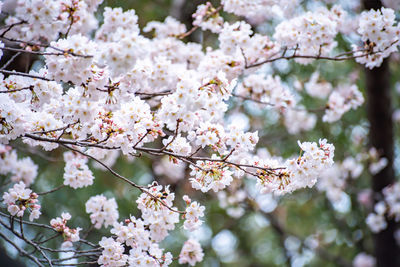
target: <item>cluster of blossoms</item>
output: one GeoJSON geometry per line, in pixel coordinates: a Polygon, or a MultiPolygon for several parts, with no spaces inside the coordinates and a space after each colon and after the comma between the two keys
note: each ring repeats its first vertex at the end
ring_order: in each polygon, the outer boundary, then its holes
{"type": "Polygon", "coordinates": [[[281,1],[275,0],[222,0],[220,4],[223,4],[224,11],[240,16],[243,16],[255,23],[259,23],[265,20],[275,16],[291,16],[295,7],[299,4],[299,0],[285,0],[281,1]]]}
{"type": "Polygon", "coordinates": [[[190,131],[188,135],[188,139],[193,142],[197,146],[203,147],[209,146],[212,150],[217,152],[221,154],[225,154],[229,153],[235,155],[248,152],[253,150],[258,141],[258,132],[244,132],[241,128],[241,126],[235,123],[230,124],[226,129],[220,124],[205,123],[201,123],[196,131],[190,131]]]}
{"type": "Polygon", "coordinates": [[[268,36],[253,32],[250,25],[242,21],[239,21],[232,24],[225,22],[223,27],[218,37],[220,45],[220,49],[225,55],[229,55],[234,58],[234,61],[226,63],[234,67],[242,68],[261,61],[264,59],[268,59],[276,55],[279,51],[281,46],[277,43],[270,40],[268,36]]]}
{"type": "Polygon", "coordinates": [[[385,217],[386,210],[386,206],[384,202],[379,202],[375,205],[374,209],[374,213],[370,213],[367,218],[366,222],[368,226],[371,230],[372,232],[377,233],[383,230],[387,227],[387,223],[385,217]]]}
{"type": "MultiPolygon", "coordinates": [[[[43,109],[45,105],[51,102],[52,98],[57,98],[63,91],[61,84],[54,81],[46,81],[39,79],[29,79],[19,76],[11,75],[1,81],[0,88],[3,91],[12,91],[6,94],[17,103],[25,103],[33,110],[39,113],[43,109]]],[[[43,116],[42,119],[47,119],[43,122],[37,122],[33,130],[39,131],[48,130],[53,126],[62,126],[58,123],[51,122],[49,118],[43,116]]],[[[22,122],[26,122],[32,119],[26,115],[35,116],[35,113],[30,112],[24,115],[22,122]]],[[[47,70],[43,69],[37,73],[33,71],[29,73],[33,75],[47,75],[47,70]]],[[[29,125],[25,125],[25,127],[34,127],[29,125]]],[[[55,133],[47,133],[51,135],[55,133]]]]}
{"type": "Polygon", "coordinates": [[[179,222],[179,213],[173,211],[173,201],[175,197],[175,194],[170,192],[169,186],[164,187],[161,185],[154,184],[148,189],[148,193],[142,193],[136,202],[138,204],[138,208],[142,213],[142,217],[145,224],[149,225],[150,230],[149,233],[151,239],[157,242],[161,241],[168,235],[168,231],[175,229],[175,224],[179,222]],[[167,208],[171,206],[171,209],[167,208]]]}
{"type": "Polygon", "coordinates": [[[272,105],[277,109],[293,107],[296,105],[296,101],[293,95],[288,88],[283,85],[281,81],[279,76],[270,76],[265,77],[261,74],[252,74],[245,77],[242,83],[239,84],[236,90],[236,94],[242,97],[248,97],[255,101],[260,102],[267,104],[272,105]]]}
{"type": "Polygon", "coordinates": [[[192,147],[191,146],[187,141],[188,140],[179,134],[176,136],[170,136],[162,141],[166,149],[168,149],[174,152],[175,153],[182,155],[189,155],[191,152],[192,147]]]}
{"type": "Polygon", "coordinates": [[[257,185],[260,188],[261,192],[273,192],[277,194],[282,194],[294,191],[300,188],[310,187],[314,186],[320,173],[327,168],[333,165],[334,147],[332,144],[327,143],[326,139],[323,140],[319,140],[319,146],[314,142],[298,142],[303,154],[297,158],[286,160],[284,163],[281,159],[261,160],[257,158],[254,159],[254,165],[264,168],[274,169],[278,171],[273,172],[262,169],[257,169],[258,176],[257,185]]]}
{"type": "Polygon", "coordinates": [[[224,73],[220,72],[214,79],[194,80],[192,74],[195,77],[199,75],[195,73],[185,74],[181,76],[177,86],[177,90],[172,94],[165,97],[161,100],[161,107],[159,110],[157,115],[160,120],[165,122],[168,129],[174,131],[179,120],[179,131],[188,131],[199,125],[199,123],[204,121],[215,122],[221,119],[220,114],[227,110],[227,104],[222,101],[228,99],[235,84],[233,83],[229,83],[224,73]]]}
{"type": "Polygon", "coordinates": [[[377,149],[374,147],[373,147],[369,149],[368,153],[366,153],[364,157],[369,163],[369,170],[372,175],[374,175],[378,173],[384,168],[387,166],[388,162],[387,158],[381,156],[377,149]]]}
{"type": "Polygon", "coordinates": [[[234,184],[229,187],[228,190],[220,191],[217,194],[219,206],[225,210],[228,215],[234,218],[238,218],[245,214],[245,209],[242,204],[248,196],[245,190],[241,188],[242,184],[242,180],[237,179],[234,184]]]}
{"type": "Polygon", "coordinates": [[[203,30],[210,30],[211,32],[218,33],[221,31],[224,21],[217,11],[212,5],[209,1],[205,4],[199,5],[197,8],[196,12],[192,15],[194,19],[193,24],[194,26],[198,26],[203,30]]]}
{"type": "Polygon", "coordinates": [[[139,35],[138,18],[134,10],[123,12],[121,8],[114,8],[114,9],[107,7],[104,11],[104,23],[96,32],[96,42],[102,45],[99,46],[99,53],[95,56],[100,65],[107,65],[110,69],[112,74],[116,75],[121,74],[129,70],[134,66],[136,59],[144,54],[143,46],[147,46],[147,40],[139,35]]]}
{"type": "Polygon", "coordinates": [[[75,229],[72,229],[67,226],[67,221],[71,219],[71,215],[67,212],[65,213],[63,212],[60,217],[51,220],[50,223],[51,227],[53,227],[57,232],[61,233],[64,239],[64,243],[63,241],[61,248],[68,248],[73,246],[72,242],[76,242],[80,240],[79,233],[82,229],[79,227],[75,229]]]}
{"type": "Polygon", "coordinates": [[[7,144],[9,140],[15,139],[20,136],[24,133],[24,127],[25,119],[28,115],[23,115],[27,109],[26,105],[19,105],[12,100],[8,94],[1,94],[0,99],[0,138],[1,142],[7,144]]]}
{"type": "Polygon", "coordinates": [[[333,88],[332,84],[326,81],[320,79],[320,73],[317,71],[311,75],[309,80],[308,81],[304,86],[305,90],[310,96],[324,99],[325,98],[329,95],[333,88]]]}
{"type": "Polygon", "coordinates": [[[88,161],[87,157],[81,155],[73,152],[64,152],[64,159],[66,163],[64,170],[64,184],[69,186],[75,189],[88,186],[93,184],[94,177],[91,171],[87,165],[88,161]]]}
{"type": "Polygon", "coordinates": [[[144,32],[149,32],[153,30],[155,31],[155,36],[158,37],[179,36],[187,31],[186,30],[186,26],[178,21],[172,17],[168,16],[162,24],[162,22],[154,21],[149,22],[144,28],[144,32]]]}
{"type": "MultiPolygon", "coordinates": [[[[172,254],[168,252],[164,253],[163,250],[159,246],[158,242],[152,238],[149,228],[152,225],[140,219],[137,219],[133,216],[122,223],[115,223],[111,231],[111,232],[117,236],[114,246],[118,247],[122,244],[130,248],[129,255],[121,255],[125,252],[123,250],[116,253],[118,259],[124,259],[129,262],[129,266],[158,266],[168,266],[172,261],[172,254]]],[[[100,258],[98,262],[107,266],[105,258],[100,258]]],[[[106,253],[104,250],[103,255],[106,253]]]]}
{"type": "Polygon", "coordinates": [[[337,162],[320,174],[320,177],[316,186],[319,191],[325,192],[327,197],[334,206],[336,203],[340,203],[346,196],[345,190],[349,179],[357,179],[361,174],[364,168],[361,162],[362,158],[358,157],[349,157],[345,158],[341,163],[337,162]]]}
{"type": "MultiPolygon", "coordinates": [[[[191,171],[190,175],[192,176],[190,179],[193,188],[199,190],[203,192],[207,192],[210,190],[217,192],[223,189],[228,186],[232,182],[233,178],[233,173],[226,164],[222,162],[210,161],[197,161],[195,166],[190,164],[191,171]]],[[[214,156],[213,159],[217,159],[214,156]]]]}
{"type": "Polygon", "coordinates": [[[248,0],[241,1],[237,0],[222,0],[221,3],[224,7],[224,11],[231,13],[233,13],[239,16],[243,16],[250,17],[255,15],[260,12],[260,9],[264,6],[271,6],[275,4],[280,1],[272,0],[258,0],[254,1],[248,0]]]}
{"type": "Polygon", "coordinates": [[[12,216],[23,217],[25,210],[28,210],[30,213],[29,220],[32,221],[35,219],[38,219],[41,214],[40,210],[41,206],[38,204],[38,195],[30,189],[26,188],[25,183],[21,181],[16,184],[6,192],[3,195],[3,203],[7,205],[7,210],[12,216]]]}
{"type": "MultiPolygon", "coordinates": [[[[316,184],[316,188],[321,192],[325,192],[327,197],[333,205],[343,203],[344,199],[348,197],[345,189],[349,184],[354,182],[350,180],[354,180],[360,177],[364,170],[364,166],[368,166],[369,171],[373,176],[387,166],[387,160],[385,157],[381,157],[376,149],[372,147],[368,150],[363,151],[357,154],[353,157],[349,156],[345,158],[342,162],[336,162],[319,175],[318,183],[316,184]]],[[[372,191],[368,189],[364,189],[358,195],[358,199],[359,203],[371,209],[373,202],[372,191]]]]}
{"type": "Polygon", "coordinates": [[[52,47],[47,49],[46,52],[52,53],[56,53],[59,51],[69,51],[74,53],[74,55],[67,54],[66,56],[62,57],[54,55],[46,55],[45,58],[46,64],[48,68],[48,77],[55,79],[57,81],[71,82],[78,84],[89,79],[89,78],[93,79],[94,73],[90,72],[90,67],[93,61],[93,55],[96,54],[96,47],[95,43],[87,38],[87,37],[80,34],[72,35],[65,39],[61,39],[56,42],[51,43],[52,47]]]}
{"type": "Polygon", "coordinates": [[[374,212],[369,214],[366,220],[367,225],[368,225],[372,232],[377,233],[385,229],[387,226],[386,218],[393,218],[398,222],[400,219],[400,183],[395,183],[383,189],[383,200],[382,200],[375,204],[374,208],[374,212]]]}
{"type": "Polygon", "coordinates": [[[192,202],[192,200],[186,195],[184,195],[183,198],[187,205],[187,207],[185,210],[185,220],[184,225],[183,225],[185,230],[193,231],[197,229],[201,226],[202,222],[199,218],[204,216],[204,213],[205,207],[200,205],[197,201],[192,202]]]}
{"type": "Polygon", "coordinates": [[[190,266],[194,266],[197,262],[201,262],[203,260],[204,254],[202,249],[201,246],[198,241],[192,239],[188,239],[184,244],[182,248],[181,252],[179,256],[179,263],[182,264],[188,263],[190,266]]]}
{"type": "Polygon", "coordinates": [[[0,174],[3,175],[11,174],[11,181],[16,182],[23,181],[26,186],[28,186],[33,183],[36,178],[38,170],[38,166],[33,162],[31,158],[27,157],[20,159],[17,158],[17,154],[15,150],[14,150],[9,146],[0,144],[0,174]]]}
{"type": "Polygon", "coordinates": [[[297,98],[294,93],[284,84],[282,82],[278,76],[269,75],[266,77],[262,74],[257,73],[255,74],[251,74],[245,77],[241,83],[239,83],[236,89],[236,95],[241,98],[253,101],[256,104],[260,106],[271,106],[283,115],[283,122],[285,126],[290,134],[296,134],[302,131],[306,131],[311,129],[315,126],[317,119],[316,115],[309,113],[302,105],[297,105],[297,98]]]}
{"type": "MultiPolygon", "coordinates": [[[[103,237],[99,244],[104,249],[98,261],[101,266],[124,266],[127,264],[130,266],[167,266],[171,264],[173,259],[172,254],[159,247],[159,243],[168,235],[168,231],[173,230],[176,224],[179,220],[179,214],[173,206],[174,193],[170,193],[169,188],[153,183],[149,187],[148,191],[141,194],[137,201],[138,207],[142,213],[142,218],[136,218],[132,216],[124,221],[119,223],[115,222],[111,231],[117,238],[107,238],[103,237]],[[124,254],[125,251],[124,247],[129,248],[129,255],[124,254]]],[[[184,227],[187,230],[192,231],[198,228],[203,222],[198,218],[204,216],[204,207],[199,205],[197,202],[192,202],[189,197],[185,196],[183,198],[187,205],[184,217],[185,218],[184,227]]],[[[180,263],[189,263],[193,264],[201,260],[203,256],[201,247],[196,241],[187,241],[183,247],[179,260],[180,263]]]]}
{"type": "MultiPolygon", "coordinates": [[[[53,137],[57,136],[57,131],[49,132],[48,131],[62,127],[62,122],[58,120],[53,112],[49,112],[48,108],[52,99],[56,99],[62,94],[62,85],[54,81],[46,81],[39,79],[34,79],[11,75],[6,78],[0,75],[2,79],[0,83],[0,91],[9,93],[0,95],[0,116],[1,120],[0,137],[2,143],[6,143],[10,140],[14,139],[28,131],[37,132],[43,132],[43,136],[53,137]]],[[[47,72],[44,68],[38,72],[30,71],[29,75],[36,75],[45,76],[47,72]]],[[[56,148],[57,144],[42,145],[45,150],[50,150],[56,148]]],[[[33,146],[39,144],[25,140],[24,141],[33,146]]]]}
{"type": "MultiPolygon", "coordinates": [[[[375,67],[379,67],[382,63],[384,58],[388,57],[392,53],[398,51],[399,40],[400,36],[400,25],[396,23],[394,10],[387,8],[382,8],[379,10],[375,10],[365,11],[360,15],[358,32],[361,36],[361,40],[365,43],[364,49],[371,53],[373,53],[363,57],[356,58],[356,61],[371,69],[375,67]]],[[[358,56],[366,52],[362,49],[354,45],[353,48],[356,52],[355,55],[358,56]]]]}
{"type": "Polygon", "coordinates": [[[327,105],[326,111],[322,119],[325,122],[329,122],[331,123],[340,119],[342,115],[351,109],[355,109],[360,106],[364,103],[364,98],[362,94],[358,89],[356,85],[344,85],[340,86],[333,91],[329,97],[327,105]]]}
{"type": "Polygon", "coordinates": [[[112,225],[119,219],[118,207],[116,202],[114,198],[108,199],[102,195],[92,196],[85,204],[86,212],[90,214],[90,218],[92,223],[96,229],[100,229],[104,224],[104,227],[109,227],[107,226],[112,225]]]}
{"type": "MultiPolygon", "coordinates": [[[[344,11],[338,6],[334,6],[331,10],[322,9],[316,12],[308,12],[303,15],[282,22],[276,27],[274,36],[275,40],[283,46],[291,49],[295,49],[295,53],[302,55],[315,56],[324,56],[329,55],[330,52],[337,44],[334,39],[339,31],[338,22],[343,19],[344,11]]],[[[312,59],[298,58],[296,61],[303,64],[308,64],[312,62],[312,59]]]]}
{"type": "Polygon", "coordinates": [[[9,16],[6,20],[6,24],[12,24],[21,22],[22,18],[25,23],[21,23],[14,28],[9,37],[20,39],[38,40],[42,38],[46,40],[53,40],[58,37],[58,33],[69,34],[75,34],[79,33],[86,34],[93,30],[97,27],[98,22],[94,15],[94,13],[103,0],[87,0],[83,1],[71,0],[18,0],[14,16],[9,16]]]}
{"type": "Polygon", "coordinates": [[[125,249],[124,248],[122,244],[116,241],[111,237],[107,238],[108,237],[102,237],[101,241],[99,243],[100,247],[103,248],[102,255],[99,257],[98,262],[101,266],[113,266],[117,267],[121,266],[125,266],[127,261],[128,255],[123,254],[125,249]]]}
{"type": "Polygon", "coordinates": [[[161,175],[165,176],[168,180],[174,183],[184,178],[185,174],[186,165],[183,161],[175,162],[174,164],[174,160],[169,157],[165,156],[159,161],[155,162],[154,167],[153,165],[154,172],[159,178],[161,175]]]}
{"type": "Polygon", "coordinates": [[[299,105],[298,104],[298,109],[290,109],[285,110],[284,115],[284,124],[289,134],[297,134],[303,131],[307,131],[313,129],[316,124],[317,120],[317,116],[306,111],[306,110],[303,106],[299,105]]]}
{"type": "Polygon", "coordinates": [[[356,267],[375,267],[376,265],[376,259],[372,256],[364,252],[360,252],[362,253],[357,254],[353,261],[353,266],[356,267]]]}
{"type": "MultiPolygon", "coordinates": [[[[309,113],[302,105],[296,105],[297,102],[295,94],[281,82],[278,76],[274,77],[270,75],[265,78],[263,74],[250,74],[244,78],[242,82],[237,86],[236,95],[242,98],[254,101],[260,105],[271,105],[283,114],[284,124],[290,134],[296,134],[302,131],[306,131],[311,129],[315,126],[317,119],[316,115],[309,113]]],[[[351,109],[355,109],[364,103],[364,98],[362,94],[358,89],[356,85],[340,85],[330,94],[326,108],[326,112],[322,119],[324,122],[333,122],[339,120],[343,114],[351,109]]],[[[309,95],[320,98],[325,98],[331,92],[333,88],[331,84],[327,82],[318,82],[319,72],[314,72],[310,79],[305,85],[305,90],[309,95]]]]}

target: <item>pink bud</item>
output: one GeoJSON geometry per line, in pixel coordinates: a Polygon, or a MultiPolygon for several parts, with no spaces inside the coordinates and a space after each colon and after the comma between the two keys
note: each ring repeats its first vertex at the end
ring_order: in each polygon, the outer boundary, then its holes
{"type": "Polygon", "coordinates": [[[357,198],[358,202],[362,205],[366,207],[371,207],[372,205],[372,191],[369,189],[365,189],[358,193],[357,198]]]}

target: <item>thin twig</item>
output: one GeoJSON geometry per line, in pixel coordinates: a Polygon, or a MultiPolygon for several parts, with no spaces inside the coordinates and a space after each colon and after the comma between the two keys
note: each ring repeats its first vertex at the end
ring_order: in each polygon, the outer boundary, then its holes
{"type": "MultiPolygon", "coordinates": [[[[69,53],[65,51],[62,53],[44,52],[28,50],[15,48],[9,47],[0,47],[1,50],[8,51],[23,53],[26,53],[36,55],[47,55],[58,56],[62,56],[69,55],[69,53]]],[[[86,55],[85,55],[80,55],[78,56],[87,57],[86,55]]]]}
{"type": "Polygon", "coordinates": [[[169,206],[162,200],[158,198],[152,194],[147,190],[146,191],[146,187],[138,185],[125,177],[116,172],[101,161],[97,159],[92,156],[72,147],[69,146],[61,143],[61,145],[70,150],[74,151],[83,155],[90,158],[98,163],[105,168],[116,177],[126,182],[132,186],[138,189],[143,193],[147,194],[149,197],[158,202],[168,209],[174,212],[182,214],[184,214],[187,212],[177,210],[169,206]]]}
{"type": "Polygon", "coordinates": [[[299,46],[297,44],[292,55],[288,56],[285,55],[286,51],[286,49],[285,49],[283,54],[277,57],[275,57],[269,58],[260,62],[251,64],[252,65],[245,65],[245,69],[247,69],[260,66],[264,64],[273,62],[282,59],[287,59],[287,60],[291,59],[300,58],[321,60],[343,61],[353,59],[369,56],[370,55],[382,53],[391,47],[398,42],[400,40],[396,40],[393,42],[387,47],[381,50],[375,51],[366,50],[366,53],[359,55],[353,55],[357,52],[359,52],[359,50],[351,51],[343,53],[337,55],[332,57],[326,56],[321,56],[320,54],[316,55],[298,55],[297,52],[299,46]],[[347,55],[352,55],[350,56],[345,56],[347,55]]]}
{"type": "MultiPolygon", "coordinates": [[[[190,35],[200,27],[197,25],[193,27],[190,30],[185,33],[181,34],[177,36],[180,39],[182,39],[190,35]]],[[[212,12],[203,18],[205,20],[206,20],[211,17],[218,13],[222,8],[222,6],[223,5],[219,6],[212,12]]]]}
{"type": "Polygon", "coordinates": [[[42,76],[34,75],[26,73],[13,71],[4,70],[0,70],[0,74],[1,73],[9,75],[13,75],[26,77],[35,79],[39,79],[47,81],[53,81],[53,80],[42,76]]]}
{"type": "Polygon", "coordinates": [[[10,90],[0,91],[0,93],[12,93],[21,91],[26,90],[33,90],[33,86],[32,85],[28,87],[23,87],[18,89],[14,89],[10,90]]]}
{"type": "Polygon", "coordinates": [[[50,267],[54,266],[52,264],[51,258],[50,260],[47,255],[37,244],[26,238],[20,234],[15,231],[12,226],[8,226],[1,220],[0,219],[0,224],[2,225],[10,231],[16,236],[30,245],[37,249],[39,252],[45,259],[49,265],[50,267]]]}
{"type": "Polygon", "coordinates": [[[0,231],[0,237],[1,237],[7,242],[13,246],[19,253],[20,254],[27,257],[33,261],[39,266],[44,266],[44,265],[40,263],[38,259],[32,255],[28,253],[17,245],[6,236],[2,233],[0,231]]]}
{"type": "Polygon", "coordinates": [[[178,119],[177,122],[175,132],[171,140],[165,145],[160,149],[160,152],[164,151],[168,146],[174,142],[178,134],[179,128],[179,124],[180,124],[182,120],[180,119],[178,119]]]}
{"type": "Polygon", "coordinates": [[[1,33],[0,37],[3,38],[7,32],[8,32],[14,27],[18,25],[21,25],[26,23],[26,21],[25,21],[21,20],[23,21],[18,22],[8,25],[4,26],[7,27],[8,27],[5,31],[1,33]]]}
{"type": "Polygon", "coordinates": [[[20,40],[11,38],[3,37],[5,36],[0,36],[0,38],[8,41],[13,42],[19,43],[24,45],[35,46],[39,47],[50,48],[63,53],[78,57],[89,58],[93,57],[93,55],[83,55],[77,54],[69,50],[64,50],[54,46],[52,46],[48,44],[37,43],[28,41],[20,40]]]}
{"type": "Polygon", "coordinates": [[[5,69],[22,53],[23,52],[17,52],[0,68],[0,70],[4,70],[5,69]]]}
{"type": "MultiPolygon", "coordinates": [[[[169,150],[160,151],[160,149],[154,148],[144,147],[136,148],[136,150],[150,154],[155,155],[168,155],[180,159],[185,158],[191,161],[195,161],[199,160],[201,161],[220,162],[224,163],[228,165],[244,168],[252,168],[260,170],[272,175],[274,174],[274,171],[278,170],[287,169],[284,167],[272,168],[268,168],[254,165],[246,164],[242,164],[229,161],[224,161],[223,159],[204,157],[190,157],[186,155],[183,155],[168,151],[169,150]]],[[[52,138],[45,137],[39,136],[33,134],[25,133],[24,137],[40,141],[56,143],[63,145],[73,145],[83,147],[94,147],[111,150],[116,149],[120,149],[120,147],[109,147],[101,145],[94,143],[81,142],[72,140],[64,139],[56,140],[52,138]]],[[[86,155],[84,152],[77,150],[80,153],[86,155]]],[[[256,177],[257,175],[252,174],[256,177]]],[[[133,182],[127,180],[131,183],[133,182]]],[[[92,158],[94,157],[88,156],[92,158]]],[[[97,159],[94,160],[98,161],[97,159]]]]}
{"type": "Polygon", "coordinates": [[[62,188],[66,187],[67,186],[63,184],[55,188],[48,191],[43,192],[39,193],[36,194],[38,195],[44,195],[55,192],[56,191],[57,191],[62,188]]]}

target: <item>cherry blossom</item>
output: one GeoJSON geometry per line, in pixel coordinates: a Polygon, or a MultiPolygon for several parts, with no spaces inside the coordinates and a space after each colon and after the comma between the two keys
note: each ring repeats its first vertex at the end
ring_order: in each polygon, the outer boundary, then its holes
{"type": "Polygon", "coordinates": [[[182,264],[188,263],[191,266],[193,266],[198,262],[202,261],[204,254],[202,249],[198,241],[192,239],[188,239],[184,244],[180,253],[179,258],[179,263],[182,264]]]}
{"type": "Polygon", "coordinates": [[[197,229],[201,226],[202,222],[199,218],[204,216],[204,213],[205,207],[200,205],[197,201],[192,202],[191,199],[186,195],[184,195],[183,198],[187,205],[187,207],[185,211],[185,216],[184,229],[186,230],[193,231],[197,229]]]}
{"type": "Polygon", "coordinates": [[[64,158],[66,162],[66,165],[64,169],[65,173],[64,174],[64,184],[70,186],[75,189],[81,187],[85,187],[92,184],[94,177],[87,165],[87,157],[77,156],[72,152],[64,152],[64,158]]]}
{"type": "MultiPolygon", "coordinates": [[[[392,52],[396,52],[399,44],[400,26],[395,24],[395,15],[393,10],[388,8],[382,8],[379,10],[375,10],[365,11],[360,15],[358,32],[361,36],[361,39],[364,43],[366,48],[372,52],[381,51],[381,53],[377,53],[363,57],[357,58],[356,61],[362,64],[364,64],[369,68],[377,67],[381,65],[384,58],[388,57],[392,52]]],[[[355,44],[353,49],[359,49],[355,44]]],[[[356,55],[358,55],[362,52],[357,52],[356,55]]]]}
{"type": "Polygon", "coordinates": [[[376,260],[374,257],[363,252],[359,253],[353,260],[353,266],[356,267],[372,267],[376,266],[376,260]]]}
{"type": "Polygon", "coordinates": [[[209,30],[215,33],[219,33],[221,31],[223,23],[224,23],[223,19],[209,1],[206,4],[200,5],[197,8],[196,12],[192,15],[194,19],[193,24],[195,26],[200,26],[202,30],[209,30]]]}
{"type": "Polygon", "coordinates": [[[90,217],[91,221],[95,228],[100,229],[104,224],[104,227],[108,227],[109,225],[113,225],[117,220],[119,216],[117,204],[114,198],[108,199],[102,195],[98,195],[90,198],[86,203],[86,213],[90,213],[90,217]]]}
{"type": "Polygon", "coordinates": [[[80,240],[79,235],[79,233],[82,229],[79,227],[75,229],[72,229],[67,226],[66,227],[67,221],[71,219],[71,215],[67,212],[65,213],[63,212],[60,217],[55,218],[50,221],[50,225],[58,232],[62,234],[64,241],[62,245],[61,244],[61,248],[67,248],[72,247],[72,243],[80,240]]]}
{"type": "Polygon", "coordinates": [[[356,85],[350,86],[341,86],[335,89],[329,97],[326,111],[322,119],[327,122],[333,122],[339,120],[344,113],[351,109],[355,109],[361,105],[364,101],[364,98],[362,94],[358,89],[356,85]]]}
{"type": "Polygon", "coordinates": [[[114,239],[110,237],[111,238],[102,237],[101,242],[100,240],[99,244],[103,249],[102,254],[99,258],[97,262],[102,266],[117,266],[115,267],[127,265],[126,264],[128,257],[128,256],[123,254],[124,250],[122,244],[114,240],[114,239]]]}
{"type": "Polygon", "coordinates": [[[30,189],[26,188],[25,183],[21,181],[16,184],[6,192],[2,195],[3,203],[7,205],[7,210],[12,216],[23,217],[25,210],[30,211],[29,220],[32,221],[38,219],[41,214],[40,210],[41,206],[37,202],[38,195],[30,189]]]}

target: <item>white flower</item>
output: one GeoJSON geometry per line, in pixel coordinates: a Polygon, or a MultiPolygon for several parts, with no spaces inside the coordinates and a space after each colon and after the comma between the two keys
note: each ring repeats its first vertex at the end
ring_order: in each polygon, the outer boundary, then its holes
{"type": "Polygon", "coordinates": [[[114,267],[125,266],[126,263],[128,258],[128,255],[124,255],[124,248],[121,243],[118,242],[111,238],[102,237],[101,242],[100,240],[99,244],[103,249],[102,254],[99,258],[97,262],[102,266],[112,266],[114,267]]]}
{"type": "Polygon", "coordinates": [[[138,205],[138,207],[141,211],[144,224],[149,225],[150,231],[150,236],[153,241],[159,242],[163,240],[168,235],[168,231],[175,229],[175,224],[179,222],[179,213],[173,211],[166,207],[167,206],[172,209],[176,209],[173,205],[173,201],[175,197],[175,194],[170,192],[169,186],[163,187],[162,185],[158,185],[155,183],[150,185],[148,189],[149,194],[142,193],[136,202],[138,205]],[[150,194],[157,198],[155,199],[149,195],[150,194]],[[160,202],[162,201],[164,205],[160,202]]]}
{"type": "MultiPolygon", "coordinates": [[[[315,12],[307,12],[301,15],[288,20],[285,20],[276,27],[274,37],[282,46],[295,47],[299,55],[329,55],[330,51],[337,45],[335,37],[338,32],[338,22],[340,19],[334,11],[334,10],[321,9],[315,12]]],[[[314,59],[297,58],[296,61],[302,64],[310,64],[314,59]]]]}
{"type": "Polygon", "coordinates": [[[72,152],[64,152],[64,158],[66,162],[66,165],[64,169],[64,184],[70,186],[75,189],[88,186],[92,184],[94,177],[91,171],[87,165],[87,158],[82,156],[76,155],[72,152]]]}
{"type": "Polygon", "coordinates": [[[369,227],[373,233],[377,233],[386,228],[387,227],[387,223],[384,216],[382,215],[377,214],[373,213],[371,213],[367,216],[366,221],[366,222],[369,227]]]}
{"type": "Polygon", "coordinates": [[[26,185],[21,181],[15,185],[3,194],[3,203],[7,205],[7,209],[9,213],[13,216],[22,217],[24,214],[25,209],[26,210],[30,211],[29,221],[33,221],[34,219],[38,219],[41,214],[40,210],[41,206],[37,204],[38,200],[37,201],[38,195],[31,190],[25,187],[26,185]]]}
{"type": "MultiPolygon", "coordinates": [[[[392,53],[397,51],[397,49],[399,38],[399,24],[396,25],[394,10],[382,7],[380,10],[371,10],[362,12],[359,18],[359,27],[357,31],[361,36],[361,40],[367,45],[369,50],[373,52],[364,57],[359,57],[365,53],[365,51],[361,51],[355,52],[355,56],[357,56],[356,61],[371,69],[375,67],[379,67],[382,63],[384,58],[388,57],[392,53]]],[[[360,48],[354,45],[353,50],[360,50],[360,48]]]]}
{"type": "Polygon", "coordinates": [[[100,229],[103,225],[107,227],[114,224],[118,220],[119,216],[117,204],[114,198],[108,199],[102,195],[97,195],[92,197],[87,201],[85,205],[86,209],[86,212],[90,214],[90,218],[92,223],[96,229],[100,229]]]}
{"type": "Polygon", "coordinates": [[[313,142],[302,142],[298,141],[299,146],[303,152],[301,156],[295,159],[290,159],[283,163],[276,160],[264,161],[259,161],[259,166],[267,168],[278,168],[276,171],[269,172],[259,169],[257,171],[258,175],[257,185],[261,190],[263,192],[274,192],[277,194],[289,193],[300,188],[310,187],[314,186],[320,174],[333,165],[334,149],[335,149],[333,145],[328,143],[326,139],[319,140],[319,146],[313,142]]]}
{"type": "Polygon", "coordinates": [[[197,10],[196,11],[192,16],[194,18],[193,25],[196,26],[200,26],[201,29],[206,30],[210,30],[211,32],[218,33],[221,31],[223,23],[224,23],[223,18],[217,13],[215,8],[214,8],[210,2],[206,2],[208,3],[197,6],[197,10]]]}
{"type": "Polygon", "coordinates": [[[77,229],[72,229],[67,226],[67,221],[71,219],[71,215],[67,212],[63,212],[60,217],[55,218],[50,221],[50,225],[58,232],[62,234],[64,241],[61,246],[62,249],[64,249],[72,247],[73,245],[72,243],[80,240],[79,233],[81,229],[80,227],[76,228],[77,229]]]}
{"type": "Polygon", "coordinates": [[[155,30],[155,36],[158,38],[164,38],[170,36],[177,36],[186,32],[186,26],[175,19],[175,18],[168,16],[163,23],[155,21],[152,21],[147,24],[143,29],[144,32],[149,32],[153,30],[155,30]]]}
{"type": "Polygon", "coordinates": [[[183,198],[183,199],[188,205],[185,211],[185,220],[184,225],[183,225],[185,230],[193,231],[199,228],[202,224],[202,220],[198,219],[204,216],[204,213],[205,207],[200,205],[198,202],[192,202],[189,197],[186,194],[183,198]]]}
{"type": "Polygon", "coordinates": [[[80,84],[84,82],[92,76],[92,72],[89,71],[93,60],[93,55],[96,51],[96,43],[88,39],[87,37],[79,34],[69,36],[65,39],[60,39],[56,42],[52,42],[50,47],[45,52],[54,53],[60,52],[51,47],[53,47],[67,51],[70,50],[81,56],[71,56],[67,54],[63,56],[46,55],[45,57],[48,68],[49,75],[58,81],[71,82],[76,84],[80,84]],[[87,55],[92,57],[82,57],[82,55],[87,55]]]}
{"type": "Polygon", "coordinates": [[[330,96],[327,104],[327,108],[325,113],[322,119],[325,122],[331,123],[340,119],[342,115],[351,109],[355,109],[360,106],[364,103],[364,98],[362,94],[358,89],[356,85],[343,85],[336,88],[330,96]]]}
{"type": "Polygon", "coordinates": [[[190,239],[185,242],[179,255],[179,264],[183,264],[188,263],[190,266],[194,266],[197,262],[201,262],[203,260],[204,254],[202,249],[201,246],[198,241],[191,239],[190,239]]]}
{"type": "Polygon", "coordinates": [[[358,254],[357,254],[353,261],[353,267],[375,267],[376,265],[376,260],[374,257],[363,252],[362,252],[358,254]]]}
{"type": "Polygon", "coordinates": [[[197,161],[196,166],[190,165],[191,171],[190,175],[192,176],[190,179],[193,188],[201,191],[206,192],[212,189],[215,193],[223,189],[231,183],[233,179],[233,172],[229,170],[229,168],[224,166],[224,163],[212,161],[197,161]]]}

